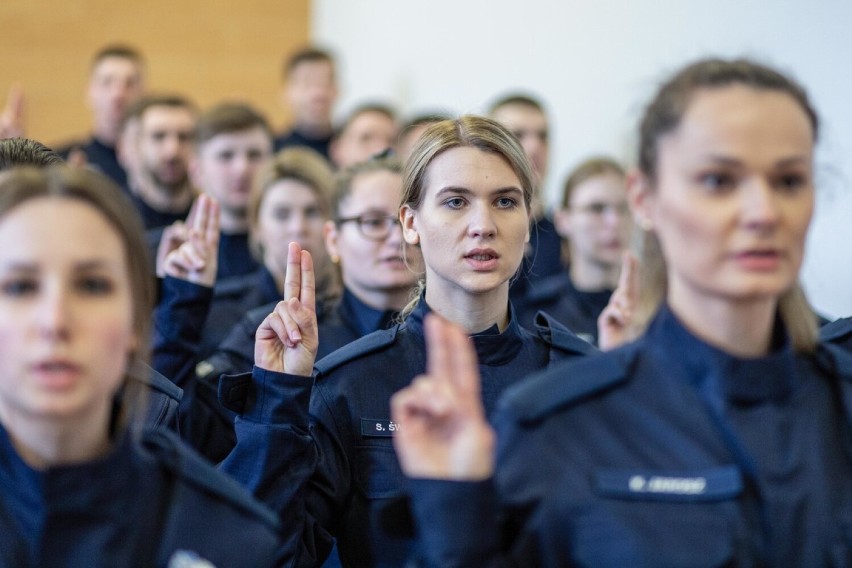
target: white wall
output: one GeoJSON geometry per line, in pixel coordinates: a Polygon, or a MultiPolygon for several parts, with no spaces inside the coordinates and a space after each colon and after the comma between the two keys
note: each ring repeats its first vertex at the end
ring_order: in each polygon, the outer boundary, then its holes
{"type": "Polygon", "coordinates": [[[820,193],[804,271],[804,283],[815,306],[830,316],[852,315],[852,204],[852,0],[313,0],[313,39],[335,51],[341,62],[342,97],[341,114],[364,99],[381,99],[395,104],[405,116],[425,110],[446,110],[454,113],[483,112],[493,98],[510,90],[522,89],[539,95],[548,105],[553,124],[549,195],[555,199],[560,181],[575,163],[591,153],[607,152],[630,163],[633,157],[633,133],[641,109],[659,80],[688,60],[709,55],[754,57],[793,74],[808,88],[824,123],[818,157],[820,193]]]}

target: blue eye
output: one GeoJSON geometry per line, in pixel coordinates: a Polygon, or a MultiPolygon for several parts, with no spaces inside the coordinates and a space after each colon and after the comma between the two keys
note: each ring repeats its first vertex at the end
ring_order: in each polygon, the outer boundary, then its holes
{"type": "Polygon", "coordinates": [[[515,199],[508,197],[502,197],[496,200],[496,204],[498,208],[505,209],[509,209],[513,208],[517,206],[517,202],[515,199]]]}
{"type": "Polygon", "coordinates": [[[717,172],[715,173],[710,173],[702,174],[699,179],[700,183],[706,188],[712,191],[722,191],[732,189],[736,183],[734,176],[724,173],[717,172]]]}
{"type": "Polygon", "coordinates": [[[444,203],[446,206],[452,209],[459,209],[463,207],[465,203],[463,199],[459,197],[452,197],[454,198],[447,199],[444,203]]]}

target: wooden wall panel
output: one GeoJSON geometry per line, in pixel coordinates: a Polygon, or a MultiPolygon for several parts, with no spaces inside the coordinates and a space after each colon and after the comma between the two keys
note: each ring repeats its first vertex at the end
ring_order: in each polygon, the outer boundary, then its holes
{"type": "Polygon", "coordinates": [[[27,130],[29,136],[51,144],[86,133],[91,122],[85,102],[85,91],[91,55],[105,44],[118,41],[135,45],[147,59],[147,83],[149,90],[180,92],[190,97],[203,108],[225,98],[248,100],[265,112],[277,129],[289,118],[279,102],[282,60],[287,53],[305,44],[309,38],[310,0],[142,0],[138,2],[123,0],[0,0],[0,97],[4,100],[10,85],[18,81],[25,89],[27,104],[27,130]]]}

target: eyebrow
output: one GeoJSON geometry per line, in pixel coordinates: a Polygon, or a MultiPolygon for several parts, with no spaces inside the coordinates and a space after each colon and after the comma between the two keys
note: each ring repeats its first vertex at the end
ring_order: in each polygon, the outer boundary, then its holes
{"type": "MultiPolygon", "coordinates": [[[[448,193],[466,195],[472,195],[474,192],[467,188],[458,186],[446,186],[438,191],[436,194],[436,199],[448,193]]],[[[519,194],[523,195],[523,191],[519,187],[509,186],[510,187],[499,188],[492,191],[488,194],[493,195],[519,194]]]]}
{"type": "MultiPolygon", "coordinates": [[[[775,162],[774,167],[783,167],[801,165],[809,163],[809,158],[802,156],[791,156],[775,162]]],[[[741,161],[737,159],[718,155],[710,155],[705,158],[720,165],[734,166],[738,167],[742,165],[741,161]]]]}
{"type": "MultiPolygon", "coordinates": [[[[114,268],[118,267],[120,263],[99,259],[82,261],[74,264],[72,269],[76,272],[82,272],[114,268]]],[[[12,272],[33,273],[39,272],[40,268],[39,264],[23,260],[13,260],[1,266],[4,270],[12,272]]]]}

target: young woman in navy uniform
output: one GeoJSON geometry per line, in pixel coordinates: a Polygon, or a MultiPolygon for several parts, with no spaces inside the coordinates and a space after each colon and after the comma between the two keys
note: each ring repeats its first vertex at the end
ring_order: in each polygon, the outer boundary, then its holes
{"type": "Polygon", "coordinates": [[[641,122],[639,170],[631,179],[631,206],[647,241],[640,265],[648,274],[635,320],[653,316],[643,336],[618,350],[541,373],[507,394],[496,417],[496,461],[491,451],[495,437],[478,404],[476,370],[462,332],[439,320],[431,322],[429,374],[395,397],[393,417],[401,427],[395,443],[411,485],[426,564],[440,566],[849,566],[852,558],[852,368],[844,351],[817,343],[816,320],[797,284],[814,199],[813,158],[818,121],[803,89],[782,74],[753,62],[706,60],[686,67],[663,85],[641,122]]]}
{"type": "Polygon", "coordinates": [[[412,529],[402,500],[405,484],[391,441],[398,428],[389,415],[389,397],[425,370],[424,317],[434,311],[462,326],[476,348],[484,386],[481,399],[490,411],[503,389],[555,361],[585,355],[594,349],[566,329],[543,320],[534,333],[518,326],[508,299],[509,283],[521,264],[528,235],[532,175],[525,155],[511,133],[491,119],[469,116],[432,125],[422,136],[405,166],[402,205],[399,213],[406,242],[420,248],[425,268],[424,291],[401,325],[366,336],[320,360],[310,375],[317,343],[309,256],[291,244],[287,296],[258,328],[253,377],[225,377],[219,387],[222,402],[241,414],[236,420],[237,446],[222,466],[278,511],[286,536],[282,556],[297,566],[321,565],[335,537],[344,566],[403,566],[412,553],[412,529]]]}
{"type": "Polygon", "coordinates": [[[207,465],[165,429],[145,431],[137,427],[145,408],[146,385],[128,378],[128,370],[146,358],[153,295],[141,222],[118,189],[101,176],[87,170],[56,167],[44,170],[22,169],[4,173],[0,186],[0,426],[0,566],[269,566],[278,540],[275,518],[236,484],[207,465]]]}

